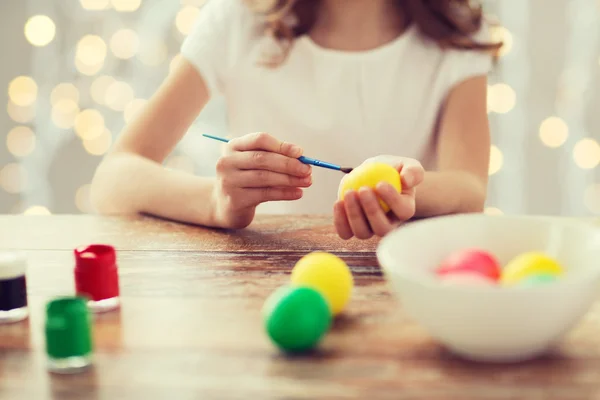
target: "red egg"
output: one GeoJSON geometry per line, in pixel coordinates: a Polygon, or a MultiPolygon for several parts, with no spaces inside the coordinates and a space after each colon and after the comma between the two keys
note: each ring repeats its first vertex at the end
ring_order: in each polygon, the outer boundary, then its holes
{"type": "Polygon", "coordinates": [[[497,281],[489,277],[476,272],[468,271],[463,272],[461,271],[453,271],[452,273],[446,274],[441,276],[441,280],[444,285],[463,286],[496,286],[497,281]]]}
{"type": "Polygon", "coordinates": [[[451,254],[446,258],[442,262],[439,266],[436,271],[438,275],[442,276],[454,273],[474,273],[479,274],[496,281],[500,278],[501,270],[500,264],[494,255],[480,249],[466,249],[451,254]]]}

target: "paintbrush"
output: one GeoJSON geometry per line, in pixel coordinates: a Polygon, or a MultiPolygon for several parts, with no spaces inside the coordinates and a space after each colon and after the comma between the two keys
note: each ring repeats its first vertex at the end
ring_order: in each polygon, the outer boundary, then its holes
{"type": "MultiPolygon", "coordinates": [[[[328,169],[340,171],[344,173],[349,173],[354,169],[350,167],[342,167],[338,165],[319,160],[303,156],[302,156],[297,159],[305,164],[311,165],[328,169]]],[[[206,134],[203,134],[204,137],[219,141],[226,143],[230,141],[228,139],[206,134]]]]}

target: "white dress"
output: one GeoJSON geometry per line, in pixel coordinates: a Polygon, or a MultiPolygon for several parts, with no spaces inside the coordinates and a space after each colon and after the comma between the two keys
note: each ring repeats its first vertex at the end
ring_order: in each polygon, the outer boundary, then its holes
{"type": "MultiPolygon", "coordinates": [[[[234,137],[257,131],[268,132],[279,139],[301,145],[306,156],[346,166],[356,166],[366,159],[379,155],[395,155],[419,159],[427,170],[435,169],[436,124],[439,111],[450,89],[467,78],[488,73],[493,62],[489,55],[472,51],[442,50],[433,42],[420,35],[416,27],[412,26],[396,40],[373,50],[358,52],[337,51],[320,47],[307,36],[297,39],[285,63],[273,70],[260,65],[260,56],[272,42],[261,34],[260,21],[240,0],[210,0],[202,9],[193,31],[182,45],[182,55],[195,66],[204,79],[212,95],[223,95],[227,105],[229,137],[234,137]]],[[[256,212],[277,214],[332,213],[342,172],[313,167],[313,186],[304,191],[303,199],[291,202],[272,202],[260,205],[256,212]]],[[[483,28],[477,39],[487,33],[483,28]]]]}

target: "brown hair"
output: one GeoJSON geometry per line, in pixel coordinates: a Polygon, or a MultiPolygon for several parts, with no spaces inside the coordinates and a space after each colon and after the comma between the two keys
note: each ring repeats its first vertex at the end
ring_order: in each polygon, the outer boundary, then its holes
{"type": "MultiPolygon", "coordinates": [[[[473,40],[472,35],[479,31],[483,22],[483,14],[481,6],[472,5],[473,0],[395,0],[407,14],[409,21],[415,24],[422,34],[444,48],[489,52],[497,58],[498,50],[502,47],[502,43],[480,43],[473,40]]],[[[294,39],[308,33],[316,21],[318,8],[322,0],[246,0],[252,10],[264,15],[267,33],[277,39],[281,49],[280,55],[266,64],[277,65],[284,61],[290,49],[294,39]],[[287,22],[289,17],[296,19],[294,25],[287,22]]]]}

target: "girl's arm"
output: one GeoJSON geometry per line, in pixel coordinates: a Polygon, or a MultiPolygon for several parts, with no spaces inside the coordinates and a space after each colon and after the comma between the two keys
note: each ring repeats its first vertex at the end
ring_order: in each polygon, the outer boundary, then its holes
{"type": "Polygon", "coordinates": [[[441,115],[438,148],[438,170],[425,173],[423,181],[416,189],[416,217],[425,217],[455,213],[478,212],[483,211],[487,193],[488,174],[490,151],[490,132],[487,114],[487,78],[482,76],[470,79],[460,84],[450,92],[444,109],[441,115]]]}
{"type": "Polygon", "coordinates": [[[208,90],[203,80],[191,64],[182,60],[173,72],[165,81],[137,118],[120,134],[113,148],[101,163],[97,170],[92,182],[92,202],[96,209],[103,214],[118,214],[147,213],[177,220],[209,225],[213,225],[211,198],[215,179],[195,176],[186,173],[167,169],[162,166],[163,162],[186,132],[209,99],[208,90]]]}
{"type": "Polygon", "coordinates": [[[96,209],[103,214],[127,214],[144,213],[179,221],[221,228],[244,228],[252,222],[257,204],[269,201],[290,201],[302,198],[302,189],[311,185],[311,169],[297,159],[302,153],[302,149],[290,143],[284,143],[265,133],[248,134],[230,141],[226,146],[227,152],[216,163],[216,178],[200,177],[186,173],[167,169],[161,165],[182,137],[209,99],[209,90],[204,80],[192,64],[182,59],[173,74],[169,76],[142,112],[121,134],[114,147],[98,168],[92,183],[92,201],[96,209]]]}

